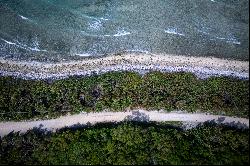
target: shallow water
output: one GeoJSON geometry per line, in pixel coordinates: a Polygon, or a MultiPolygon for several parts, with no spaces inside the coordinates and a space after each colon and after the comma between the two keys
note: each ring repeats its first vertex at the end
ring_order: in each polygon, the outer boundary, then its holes
{"type": "Polygon", "coordinates": [[[129,52],[162,53],[198,56],[212,56],[224,58],[245,60],[249,60],[249,4],[248,0],[0,0],[0,57],[24,60],[54,61],[68,59],[78,59],[84,57],[105,55],[110,53],[129,52]]]}

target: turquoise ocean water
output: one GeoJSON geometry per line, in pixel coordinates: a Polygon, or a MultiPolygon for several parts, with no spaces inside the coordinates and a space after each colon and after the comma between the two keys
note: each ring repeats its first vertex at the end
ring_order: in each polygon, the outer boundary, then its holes
{"type": "Polygon", "coordinates": [[[50,61],[77,59],[84,57],[91,57],[105,55],[112,53],[127,52],[140,52],[160,54],[174,54],[192,56],[210,56],[233,59],[249,60],[249,0],[0,0],[0,57],[8,59],[27,60],[50,61]]]}

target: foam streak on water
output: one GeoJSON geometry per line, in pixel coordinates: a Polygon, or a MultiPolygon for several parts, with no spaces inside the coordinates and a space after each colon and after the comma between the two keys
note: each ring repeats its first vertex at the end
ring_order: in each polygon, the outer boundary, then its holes
{"type": "Polygon", "coordinates": [[[168,28],[164,31],[167,33],[176,35],[185,36],[185,35],[179,32],[178,32],[176,28],[168,28]]]}
{"type": "Polygon", "coordinates": [[[21,15],[18,15],[24,20],[30,20],[28,18],[21,15]]]}

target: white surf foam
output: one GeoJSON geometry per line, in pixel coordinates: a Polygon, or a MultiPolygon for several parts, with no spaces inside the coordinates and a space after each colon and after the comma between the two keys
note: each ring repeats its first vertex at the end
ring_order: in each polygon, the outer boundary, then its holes
{"type": "Polygon", "coordinates": [[[87,28],[90,30],[100,30],[102,27],[102,22],[98,20],[94,20],[96,21],[91,21],[93,22],[89,23],[89,27],[87,28]]]}
{"type": "Polygon", "coordinates": [[[49,52],[47,50],[43,49],[39,49],[39,48],[35,46],[36,47],[30,47],[25,44],[21,44],[21,43],[17,41],[17,43],[14,43],[1,38],[0,39],[10,45],[14,45],[18,47],[26,50],[36,51],[49,52]]]}
{"type": "Polygon", "coordinates": [[[232,43],[238,45],[242,44],[240,43],[242,42],[238,41],[234,35],[230,34],[229,35],[228,37],[216,36],[215,35],[208,32],[209,31],[213,30],[211,29],[213,28],[203,27],[202,28],[197,30],[197,31],[210,37],[211,37],[210,40],[214,40],[219,39],[217,40],[222,40],[228,43],[232,43]]]}
{"type": "Polygon", "coordinates": [[[76,54],[75,55],[83,57],[91,57],[93,55],[86,53],[79,53],[81,54],[78,53],[76,54]]]}
{"type": "Polygon", "coordinates": [[[131,33],[127,31],[126,32],[123,28],[122,30],[118,30],[118,32],[114,35],[113,36],[117,37],[121,36],[130,35],[131,33]]]}
{"type": "Polygon", "coordinates": [[[11,42],[1,38],[1,40],[7,43],[8,44],[12,45],[16,45],[16,43],[11,42]]]}
{"type": "Polygon", "coordinates": [[[182,36],[186,36],[182,33],[178,32],[176,28],[168,28],[164,30],[165,33],[177,35],[182,36]]]}
{"type": "Polygon", "coordinates": [[[21,15],[18,16],[20,17],[24,20],[30,20],[28,18],[21,15]]]}

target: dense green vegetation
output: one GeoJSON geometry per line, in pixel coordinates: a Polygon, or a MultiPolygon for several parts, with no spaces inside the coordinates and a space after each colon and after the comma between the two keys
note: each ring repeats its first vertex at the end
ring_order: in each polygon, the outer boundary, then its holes
{"type": "Polygon", "coordinates": [[[53,80],[26,80],[9,77],[0,77],[0,120],[16,120],[38,118],[50,118],[69,113],[77,113],[83,111],[87,112],[94,111],[98,112],[108,108],[114,111],[124,110],[126,108],[135,108],[142,107],[148,109],[163,109],[170,111],[175,109],[184,110],[191,112],[198,110],[219,114],[234,115],[242,117],[248,117],[249,103],[249,80],[241,80],[225,77],[214,77],[204,80],[197,79],[192,73],[171,73],[151,72],[143,76],[133,72],[112,72],[101,75],[94,75],[87,77],[80,77],[82,78],[72,77],[67,79],[51,81],[53,80]]]}
{"type": "Polygon", "coordinates": [[[100,124],[93,126],[88,126],[84,128],[80,127],[72,129],[64,129],[54,133],[44,133],[39,130],[32,130],[24,134],[12,133],[0,139],[0,164],[200,164],[249,164],[249,130],[238,130],[222,126],[217,126],[210,124],[206,124],[190,130],[182,130],[181,128],[170,126],[165,124],[153,123],[124,122],[119,124],[100,124]]]}

